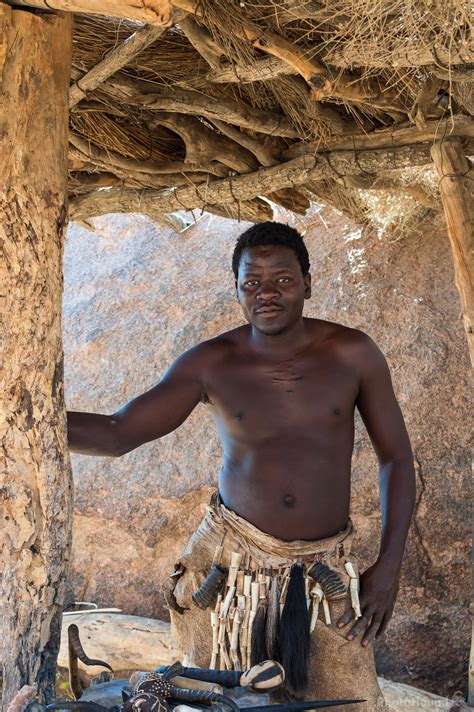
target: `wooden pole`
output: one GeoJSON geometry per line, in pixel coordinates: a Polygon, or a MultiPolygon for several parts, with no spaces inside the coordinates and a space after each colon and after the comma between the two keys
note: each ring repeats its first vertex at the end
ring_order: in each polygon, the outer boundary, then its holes
{"type": "Polygon", "coordinates": [[[169,26],[171,22],[171,6],[169,0],[16,0],[15,4],[34,7],[45,10],[50,9],[73,13],[97,14],[109,17],[123,18],[152,25],[162,25],[169,26]]]}
{"type": "Polygon", "coordinates": [[[249,200],[283,188],[303,186],[310,182],[363,173],[376,173],[382,165],[385,170],[398,170],[409,167],[424,165],[430,162],[430,151],[426,144],[368,151],[342,151],[303,156],[269,168],[261,168],[249,174],[212,180],[202,186],[196,185],[158,191],[152,190],[132,190],[113,187],[106,191],[92,191],[86,195],[77,196],[70,200],[71,216],[75,220],[113,212],[136,212],[149,214],[149,210],[166,213],[197,208],[207,210],[209,206],[237,205],[239,200],[249,200]]]}
{"type": "Polygon", "coordinates": [[[152,44],[167,30],[166,26],[149,25],[139,29],[117,47],[110,51],[105,58],[93,67],[79,80],[70,87],[69,100],[69,108],[71,109],[92,91],[99,86],[107,79],[128,63],[141,52],[152,44]]]}
{"type": "Polygon", "coordinates": [[[72,37],[72,15],[25,11],[0,3],[2,101],[0,107],[2,169],[0,176],[0,281],[3,300],[2,359],[0,365],[0,465],[3,631],[3,710],[23,685],[36,685],[40,702],[50,702],[53,698],[67,565],[70,556],[72,507],[72,479],[66,440],[61,323],[63,241],[67,215],[68,94],[72,37]]]}
{"type": "Polygon", "coordinates": [[[474,366],[474,236],[473,232],[474,218],[474,172],[470,163],[466,157],[461,140],[457,138],[450,138],[433,145],[431,152],[438,176],[439,188],[445,214],[454,264],[456,285],[459,292],[464,323],[472,365],[474,366]]]}

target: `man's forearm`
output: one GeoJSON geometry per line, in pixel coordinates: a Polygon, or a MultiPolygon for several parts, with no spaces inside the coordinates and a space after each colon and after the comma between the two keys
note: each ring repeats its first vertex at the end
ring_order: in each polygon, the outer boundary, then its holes
{"type": "Polygon", "coordinates": [[[416,489],[413,459],[411,456],[392,462],[383,464],[380,468],[379,476],[380,484],[380,494],[382,517],[382,533],[379,560],[389,561],[396,569],[401,565],[408,531],[414,507],[416,489]]]}
{"type": "Polygon", "coordinates": [[[126,451],[121,445],[119,440],[115,422],[112,416],[89,413],[67,411],[68,443],[70,451],[78,453],[88,455],[118,457],[126,451]]]}

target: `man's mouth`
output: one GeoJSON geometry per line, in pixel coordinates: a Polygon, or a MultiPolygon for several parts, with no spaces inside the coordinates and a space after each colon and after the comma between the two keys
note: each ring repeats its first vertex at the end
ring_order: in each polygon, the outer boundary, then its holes
{"type": "Polygon", "coordinates": [[[260,315],[272,315],[278,313],[278,312],[283,311],[283,307],[276,305],[265,305],[267,306],[258,307],[260,308],[256,309],[256,313],[260,315]]]}

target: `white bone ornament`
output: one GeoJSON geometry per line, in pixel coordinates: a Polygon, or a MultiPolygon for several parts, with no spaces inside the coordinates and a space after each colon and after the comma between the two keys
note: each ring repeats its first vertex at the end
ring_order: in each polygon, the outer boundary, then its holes
{"type": "Polygon", "coordinates": [[[312,612],[310,626],[310,632],[314,631],[318,617],[319,611],[319,606],[323,598],[323,592],[319,585],[316,584],[311,590],[310,594],[312,599],[312,612]]]}
{"type": "Polygon", "coordinates": [[[350,578],[349,587],[352,607],[354,611],[355,618],[357,619],[362,616],[360,605],[359,594],[359,585],[358,576],[354,566],[351,561],[345,562],[345,568],[350,578]]]}
{"type": "Polygon", "coordinates": [[[326,598],[324,597],[322,601],[325,620],[326,625],[331,625],[331,617],[330,613],[329,604],[326,598]]]}

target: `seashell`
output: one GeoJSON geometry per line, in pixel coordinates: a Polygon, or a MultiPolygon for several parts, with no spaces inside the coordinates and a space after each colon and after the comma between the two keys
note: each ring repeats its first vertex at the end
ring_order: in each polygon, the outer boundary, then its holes
{"type": "Polygon", "coordinates": [[[342,598],[346,595],[347,590],[340,576],[326,565],[321,562],[317,562],[308,571],[309,576],[318,582],[327,600],[336,600],[342,598]]]}
{"type": "Polygon", "coordinates": [[[219,591],[226,578],[227,573],[225,569],[215,563],[212,567],[199,589],[192,594],[192,602],[198,607],[204,610],[209,607],[212,606],[216,599],[219,591]]]}

